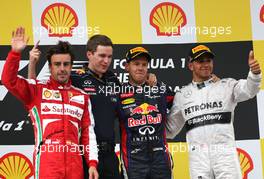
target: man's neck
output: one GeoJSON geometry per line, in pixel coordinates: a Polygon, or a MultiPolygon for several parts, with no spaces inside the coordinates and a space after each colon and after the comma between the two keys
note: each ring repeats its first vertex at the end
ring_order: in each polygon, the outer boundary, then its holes
{"type": "Polygon", "coordinates": [[[145,82],[146,81],[140,82],[142,83],[131,80],[129,80],[129,84],[131,84],[133,86],[140,86],[144,84],[145,82]]]}
{"type": "Polygon", "coordinates": [[[206,81],[210,79],[210,77],[204,78],[193,77],[192,81],[193,79],[193,82],[197,82],[198,83],[206,81]]]}
{"type": "Polygon", "coordinates": [[[103,76],[103,74],[98,72],[96,69],[97,68],[95,68],[89,64],[88,67],[89,69],[97,75],[98,75],[99,78],[102,78],[103,76]]]}

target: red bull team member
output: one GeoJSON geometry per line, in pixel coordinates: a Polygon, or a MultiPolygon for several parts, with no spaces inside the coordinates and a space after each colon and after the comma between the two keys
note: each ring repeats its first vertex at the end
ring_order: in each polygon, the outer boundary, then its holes
{"type": "Polygon", "coordinates": [[[189,56],[189,68],[192,72],[194,81],[176,93],[172,107],[168,118],[167,129],[167,135],[172,138],[179,133],[185,123],[187,134],[187,140],[189,147],[190,174],[192,179],[218,179],[222,178],[235,179],[242,179],[241,171],[236,149],[233,124],[234,118],[234,111],[237,103],[253,98],[259,90],[261,79],[261,72],[259,64],[255,59],[252,50],[249,54],[248,62],[250,70],[246,80],[237,80],[229,78],[222,79],[212,84],[211,77],[213,69],[213,61],[214,55],[209,48],[203,45],[199,45],[191,49],[189,56]]]}
{"type": "Polygon", "coordinates": [[[17,75],[21,53],[27,44],[28,40],[25,36],[25,28],[18,28],[13,32],[11,41],[12,49],[9,53],[2,73],[2,82],[8,90],[25,104],[30,113],[34,128],[35,140],[34,162],[35,172],[35,178],[47,179],[52,178],[79,179],[83,179],[83,168],[81,155],[84,151],[84,157],[89,168],[89,179],[98,179],[98,174],[96,168],[98,162],[97,155],[97,146],[95,134],[93,129],[94,124],[89,97],[84,91],[71,86],[70,75],[74,57],[68,42],[60,42],[49,50],[47,56],[51,75],[49,81],[27,80],[17,75]],[[84,147],[82,152],[79,147],[84,147]]]}
{"type": "Polygon", "coordinates": [[[112,60],[113,50],[113,45],[111,39],[107,36],[98,34],[93,36],[88,40],[86,48],[87,52],[86,51],[87,58],[89,62],[88,67],[80,71],[74,72],[72,73],[71,78],[75,86],[84,90],[88,94],[90,95],[91,101],[93,108],[93,112],[95,119],[95,134],[96,134],[99,152],[98,153],[99,160],[98,169],[100,179],[120,179],[121,175],[119,171],[119,161],[116,155],[115,150],[115,130],[114,132],[116,118],[115,111],[112,102],[115,98],[115,94],[113,93],[106,95],[104,89],[108,87],[118,86],[120,85],[119,81],[113,72],[109,70],[110,65],[112,60]]]}
{"type": "Polygon", "coordinates": [[[151,59],[149,52],[145,49],[141,47],[136,47],[128,51],[126,55],[127,62],[125,67],[129,74],[129,83],[122,86],[122,92],[119,97],[119,101],[117,107],[119,118],[121,133],[121,153],[124,178],[135,179],[171,179],[171,162],[167,147],[165,131],[165,127],[167,107],[167,99],[171,99],[169,97],[168,90],[164,84],[158,84],[155,86],[149,87],[146,83],[148,68],[148,63],[151,59]]]}

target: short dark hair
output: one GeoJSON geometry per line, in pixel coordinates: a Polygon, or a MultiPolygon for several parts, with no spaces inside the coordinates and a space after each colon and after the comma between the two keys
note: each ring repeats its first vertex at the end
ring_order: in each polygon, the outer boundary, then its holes
{"type": "Polygon", "coordinates": [[[97,48],[97,46],[101,45],[102,46],[109,46],[113,47],[113,44],[110,38],[105,35],[102,35],[98,34],[93,36],[88,40],[86,47],[86,51],[95,52],[97,48]]]}
{"type": "Polygon", "coordinates": [[[71,58],[71,63],[72,65],[75,57],[72,50],[71,45],[69,42],[65,41],[58,41],[58,44],[55,45],[50,48],[47,53],[47,57],[46,55],[49,65],[51,65],[51,59],[52,55],[57,54],[69,54],[71,58]]]}

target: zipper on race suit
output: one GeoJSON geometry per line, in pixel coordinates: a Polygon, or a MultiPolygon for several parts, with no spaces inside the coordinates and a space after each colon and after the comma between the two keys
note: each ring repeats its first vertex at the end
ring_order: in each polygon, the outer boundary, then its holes
{"type": "MultiPolygon", "coordinates": [[[[62,116],[64,132],[64,140],[63,145],[67,145],[66,141],[68,136],[67,137],[68,133],[68,120],[66,115],[65,114],[65,104],[68,104],[69,103],[68,96],[69,94],[68,90],[65,90],[64,86],[62,90],[61,89],[62,97],[62,109],[63,113],[62,116]]],[[[68,167],[67,162],[69,160],[67,160],[69,156],[67,154],[67,149],[64,153],[64,163],[65,161],[64,169],[65,177],[66,177],[68,173],[67,172],[67,165],[68,167]]],[[[66,147],[68,150],[68,146],[63,146],[66,147]]]]}

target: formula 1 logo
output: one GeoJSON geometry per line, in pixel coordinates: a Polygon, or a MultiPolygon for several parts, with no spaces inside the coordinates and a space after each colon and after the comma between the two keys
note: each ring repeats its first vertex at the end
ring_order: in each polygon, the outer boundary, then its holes
{"type": "Polygon", "coordinates": [[[9,130],[18,131],[22,131],[23,129],[24,124],[29,124],[29,121],[27,121],[23,120],[17,123],[13,123],[7,122],[3,120],[1,121],[0,122],[0,130],[5,131],[11,131],[9,130]]]}
{"type": "MultiPolygon", "coordinates": [[[[4,101],[3,100],[7,94],[8,92],[8,91],[2,84],[1,82],[0,89],[0,101],[4,101]]],[[[21,60],[20,63],[19,67],[19,71],[25,67],[25,65],[26,67],[29,61],[27,60],[21,60]]],[[[3,69],[5,62],[6,61],[0,61],[0,74],[2,74],[3,69]]],[[[0,75],[0,79],[1,81],[1,77],[0,75]]]]}

